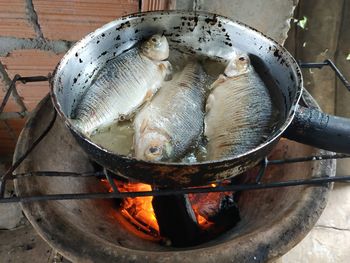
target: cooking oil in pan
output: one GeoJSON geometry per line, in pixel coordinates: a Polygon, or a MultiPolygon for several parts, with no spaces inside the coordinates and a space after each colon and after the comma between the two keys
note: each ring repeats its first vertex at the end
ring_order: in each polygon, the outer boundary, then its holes
{"type": "MultiPolygon", "coordinates": [[[[134,138],[133,119],[116,123],[96,131],[92,134],[90,136],[91,141],[116,154],[128,156],[133,156],[133,144],[134,138]]],[[[209,87],[224,71],[228,61],[223,59],[205,57],[186,53],[186,55],[175,49],[171,49],[169,59],[175,75],[185,67],[185,61],[196,60],[202,65],[207,75],[207,81],[206,85],[209,87]]],[[[185,156],[177,161],[179,162],[192,163],[208,160],[207,155],[207,142],[202,133],[196,144],[191,146],[185,156]]],[[[277,88],[269,81],[265,83],[269,89],[272,101],[272,114],[270,122],[270,132],[271,135],[280,124],[282,119],[283,110],[277,102],[280,101],[280,98],[276,98],[277,88]]],[[[261,136],[261,144],[269,139],[268,136],[261,136]]],[[[255,62],[254,60],[253,60],[253,67],[255,62]]],[[[259,69],[262,65],[258,65],[259,69]]],[[[241,139],[244,140],[244,135],[241,139]]],[[[265,77],[259,74],[263,78],[265,77]]]]}
{"type": "Polygon", "coordinates": [[[123,121],[118,123],[115,123],[109,126],[96,131],[92,134],[90,138],[93,142],[114,153],[128,156],[132,154],[133,146],[133,136],[134,132],[133,125],[131,121],[123,121]]]}

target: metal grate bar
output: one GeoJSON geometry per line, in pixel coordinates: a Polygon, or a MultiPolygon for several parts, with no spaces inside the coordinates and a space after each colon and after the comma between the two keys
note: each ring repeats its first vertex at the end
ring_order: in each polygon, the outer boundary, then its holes
{"type": "Polygon", "coordinates": [[[16,81],[21,77],[19,75],[15,75],[15,76],[11,82],[11,83],[6,93],[0,106],[0,114],[2,113],[6,105],[11,94],[13,90],[14,88],[15,90],[15,85],[16,81]]]}
{"type": "Polygon", "coordinates": [[[104,169],[104,173],[106,178],[111,186],[114,193],[118,193],[119,191],[113,179],[107,170],[108,169],[104,169]]]}
{"type": "Polygon", "coordinates": [[[260,183],[261,180],[264,175],[268,164],[268,160],[266,156],[263,161],[262,159],[260,170],[259,168],[259,170],[257,175],[256,180],[255,182],[258,183],[260,183]]]}
{"type": "Polygon", "coordinates": [[[195,188],[174,189],[168,190],[160,190],[137,192],[124,192],[102,193],[88,193],[66,194],[43,195],[39,196],[17,197],[4,198],[0,199],[0,203],[29,202],[37,201],[60,200],[72,200],[95,199],[102,199],[125,198],[129,197],[132,198],[136,197],[153,196],[181,195],[185,194],[194,193],[225,192],[255,190],[270,189],[274,188],[307,185],[315,185],[319,186],[321,185],[326,186],[327,183],[348,181],[350,180],[350,176],[340,176],[336,177],[323,177],[308,179],[292,180],[279,182],[261,183],[252,183],[236,185],[231,185],[215,187],[195,188]]]}
{"type": "Polygon", "coordinates": [[[102,179],[105,178],[105,174],[103,171],[93,172],[80,173],[68,172],[47,171],[39,171],[37,172],[31,172],[16,174],[6,180],[10,180],[19,179],[26,177],[37,177],[35,176],[42,177],[80,177],[84,178],[89,177],[94,177],[102,179]]]}
{"type": "Polygon", "coordinates": [[[269,160],[267,161],[269,165],[277,165],[290,163],[294,163],[312,161],[316,161],[332,159],[341,159],[350,158],[350,155],[346,154],[333,154],[316,155],[312,156],[301,157],[285,159],[275,160],[269,160]]]}
{"type": "Polygon", "coordinates": [[[325,66],[330,66],[333,71],[335,72],[337,76],[341,81],[347,89],[349,92],[350,90],[350,83],[336,66],[330,59],[328,59],[323,62],[317,63],[312,63],[300,62],[298,63],[301,68],[316,68],[320,69],[325,66]]]}

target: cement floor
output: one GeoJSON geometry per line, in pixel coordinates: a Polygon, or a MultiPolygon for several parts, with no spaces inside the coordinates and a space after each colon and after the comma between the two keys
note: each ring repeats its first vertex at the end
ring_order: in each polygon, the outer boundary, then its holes
{"type": "Polygon", "coordinates": [[[333,192],[332,190],[327,206],[315,226],[305,238],[295,247],[276,262],[281,263],[294,263],[298,262],[319,263],[328,263],[333,262],[342,263],[349,262],[350,254],[350,183],[339,183],[334,186],[333,192]]]}

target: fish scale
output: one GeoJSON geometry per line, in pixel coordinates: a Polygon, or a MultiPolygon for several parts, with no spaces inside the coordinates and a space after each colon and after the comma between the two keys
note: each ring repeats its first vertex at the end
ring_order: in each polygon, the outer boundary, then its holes
{"type": "Polygon", "coordinates": [[[256,147],[262,142],[262,138],[268,135],[272,112],[272,102],[267,88],[255,71],[253,67],[249,66],[248,72],[246,73],[225,81],[214,88],[210,96],[212,101],[208,103],[209,110],[205,118],[205,135],[208,139],[208,143],[207,147],[208,151],[207,158],[211,160],[215,160],[232,155],[240,154],[249,151],[256,147]]]}
{"type": "Polygon", "coordinates": [[[149,104],[147,105],[136,115],[134,123],[135,129],[135,154],[137,158],[143,159],[147,159],[144,154],[145,150],[149,149],[160,136],[166,137],[168,142],[171,146],[171,153],[166,156],[161,156],[160,160],[176,160],[185,154],[189,149],[200,137],[203,128],[204,108],[206,92],[205,85],[205,73],[199,63],[192,61],[187,64],[183,70],[179,73],[170,81],[164,82],[160,90],[149,104]],[[151,140],[147,140],[147,133],[154,133],[160,135],[155,137],[151,140]]]}
{"type": "Polygon", "coordinates": [[[74,117],[72,121],[83,131],[88,134],[92,132],[97,128],[101,128],[109,125],[114,122],[118,121],[121,116],[127,116],[137,109],[143,102],[149,91],[155,92],[164,78],[166,74],[165,70],[158,66],[161,62],[156,62],[141,54],[139,48],[134,48],[117,57],[107,62],[105,66],[98,75],[95,81],[82,97],[75,110],[73,115],[74,117]]]}

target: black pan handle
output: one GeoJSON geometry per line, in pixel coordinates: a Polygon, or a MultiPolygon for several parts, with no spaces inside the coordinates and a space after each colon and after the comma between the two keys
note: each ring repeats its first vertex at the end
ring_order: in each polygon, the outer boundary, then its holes
{"type": "Polygon", "coordinates": [[[335,152],[350,154],[350,119],[326,114],[317,110],[299,106],[299,107],[291,124],[283,135],[283,137],[305,144],[307,144],[319,148],[335,152]]]}

